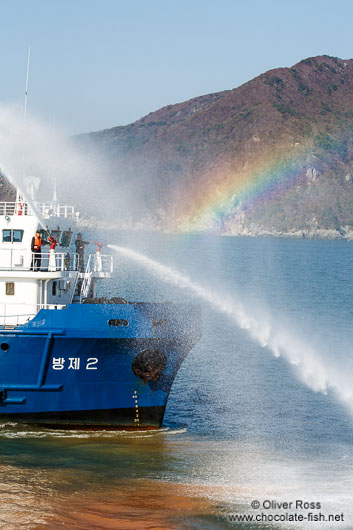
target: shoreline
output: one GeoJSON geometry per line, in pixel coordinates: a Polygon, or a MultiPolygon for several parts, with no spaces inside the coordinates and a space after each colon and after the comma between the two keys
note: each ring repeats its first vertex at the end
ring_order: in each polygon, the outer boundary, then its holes
{"type": "Polygon", "coordinates": [[[213,235],[225,237],[240,237],[263,238],[294,239],[336,240],[345,240],[349,241],[353,240],[353,227],[346,227],[338,229],[313,229],[309,230],[303,229],[293,229],[288,231],[270,230],[259,227],[245,228],[238,230],[225,230],[223,231],[214,229],[196,230],[170,230],[152,226],[147,224],[138,223],[135,225],[115,225],[93,221],[84,220],[78,223],[79,230],[84,231],[96,230],[103,231],[119,231],[149,233],[157,233],[167,235],[213,235]]]}

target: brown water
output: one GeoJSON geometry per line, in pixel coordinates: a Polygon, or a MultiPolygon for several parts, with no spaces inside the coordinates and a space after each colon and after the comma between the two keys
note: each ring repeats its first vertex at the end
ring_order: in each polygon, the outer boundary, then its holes
{"type": "Polygon", "coordinates": [[[2,455],[0,470],[1,497],[0,510],[0,526],[9,530],[21,528],[41,529],[47,528],[98,529],[173,529],[208,528],[210,523],[207,519],[220,511],[209,497],[210,486],[181,483],[172,480],[167,468],[171,462],[173,467],[185,467],[186,463],[182,454],[185,450],[189,457],[195,450],[194,444],[185,441],[176,442],[168,440],[169,434],[157,433],[77,433],[53,432],[13,427],[7,427],[0,444],[2,455]]]}
{"type": "MultiPolygon", "coordinates": [[[[3,506],[0,511],[2,527],[17,529],[22,526],[33,528],[57,528],[64,526],[77,529],[126,528],[167,529],[190,528],[192,517],[210,514],[212,510],[208,502],[197,496],[198,492],[180,485],[151,481],[139,481],[127,480],[108,488],[95,485],[94,489],[88,489],[83,485],[77,485],[72,492],[69,487],[76,481],[68,471],[54,474],[51,478],[56,484],[49,484],[43,473],[39,478],[37,474],[21,473],[19,477],[21,484],[4,484],[5,492],[2,491],[3,506]],[[188,523],[182,520],[186,518],[190,519],[188,523]]],[[[6,468],[2,472],[13,474],[13,468],[6,468]]]]}
{"type": "MultiPolygon", "coordinates": [[[[128,433],[47,431],[10,424],[0,429],[0,499],[0,528],[15,530],[20,528],[41,529],[80,529],[219,530],[233,528],[294,528],[307,529],[308,525],[290,526],[273,526],[265,524],[239,524],[229,521],[228,516],[235,513],[257,513],[249,507],[252,500],[276,499],[281,502],[295,499],[320,500],[324,513],[338,513],[344,507],[346,520],[352,520],[352,514],[347,504],[352,478],[350,460],[345,454],[337,455],[336,463],[309,456],[294,457],[269,447],[232,440],[224,440],[192,435],[185,429],[165,429],[161,431],[128,433]]],[[[334,528],[352,528],[338,523],[334,528]]]]}

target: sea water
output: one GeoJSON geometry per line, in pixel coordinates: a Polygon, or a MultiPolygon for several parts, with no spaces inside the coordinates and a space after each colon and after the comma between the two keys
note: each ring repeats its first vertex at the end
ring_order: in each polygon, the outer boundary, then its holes
{"type": "Polygon", "coordinates": [[[7,423],[0,427],[0,483],[2,498],[0,505],[0,526],[16,529],[25,526],[31,528],[161,528],[165,529],[280,528],[353,528],[353,414],[350,386],[353,377],[353,243],[338,241],[259,239],[190,235],[136,234],[112,231],[104,234],[87,233],[87,238],[130,248],[171,269],[206,290],[211,299],[203,299],[185,285],[179,284],[120,253],[116,253],[114,278],[99,287],[101,295],[122,296],[130,301],[195,301],[203,307],[203,336],[182,365],[172,389],[162,431],[134,433],[53,431],[7,423]],[[241,309],[247,319],[237,323],[231,314],[220,310],[216,303],[223,301],[241,309]],[[236,515],[253,516],[253,522],[235,522],[236,515]],[[270,339],[275,336],[281,339],[276,352],[270,339]],[[250,328],[263,331],[262,340],[250,328]],[[326,523],[322,518],[335,518],[326,523]]]}

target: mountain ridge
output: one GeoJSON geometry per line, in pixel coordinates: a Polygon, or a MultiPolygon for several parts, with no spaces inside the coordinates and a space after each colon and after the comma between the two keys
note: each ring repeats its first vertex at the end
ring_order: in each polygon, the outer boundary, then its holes
{"type": "Polygon", "coordinates": [[[149,204],[140,206],[140,217],[130,218],[133,225],[170,231],[210,230],[225,234],[284,233],[336,231],[338,235],[350,230],[353,225],[353,72],[353,61],[324,55],[305,59],[288,68],[284,67],[274,69],[260,75],[237,88],[196,97],[184,102],[166,106],[153,112],[129,125],[117,127],[81,136],[81,141],[89,141],[110,157],[118,175],[122,173],[125,183],[130,182],[143,203],[143,197],[149,196],[149,204]],[[282,174],[278,173],[270,198],[256,203],[256,207],[238,191],[252,179],[261,187],[261,178],[270,180],[271,159],[277,161],[272,166],[282,166],[282,174]],[[207,211],[207,206],[218,199],[217,214],[207,211]],[[286,173],[291,173],[291,185],[286,182],[286,173]]]}

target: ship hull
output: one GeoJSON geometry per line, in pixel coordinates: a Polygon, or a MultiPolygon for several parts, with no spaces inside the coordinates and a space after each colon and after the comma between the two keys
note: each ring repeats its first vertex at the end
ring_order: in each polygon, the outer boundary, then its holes
{"type": "Polygon", "coordinates": [[[142,304],[76,305],[72,304],[64,310],[41,310],[32,321],[13,330],[0,330],[0,420],[40,424],[50,427],[69,428],[143,429],[158,428],[162,425],[164,413],[171,387],[184,358],[200,337],[200,316],[197,307],[189,305],[165,304],[142,304]]]}

